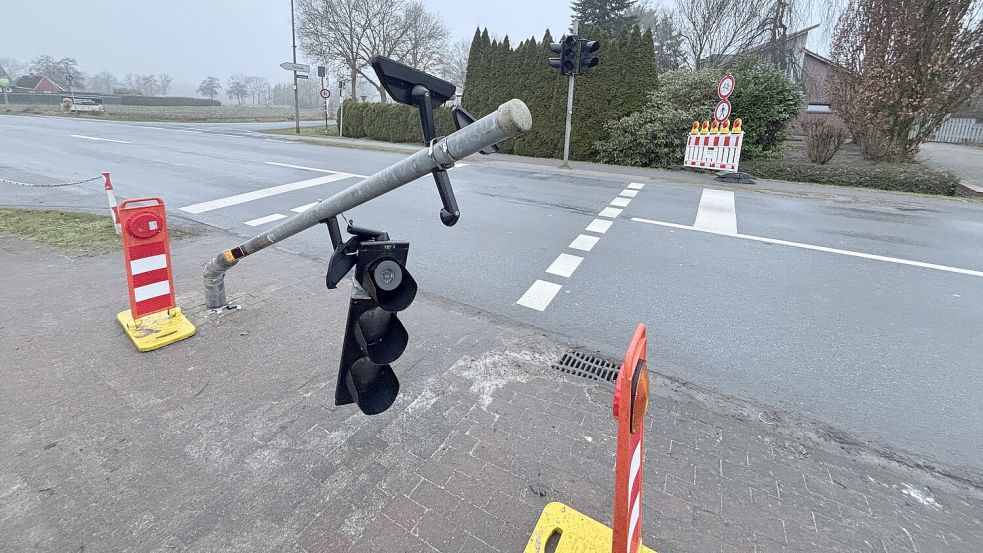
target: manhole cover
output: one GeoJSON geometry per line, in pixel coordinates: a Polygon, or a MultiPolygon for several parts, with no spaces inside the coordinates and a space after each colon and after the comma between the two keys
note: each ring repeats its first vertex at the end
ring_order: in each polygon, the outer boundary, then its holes
{"type": "Polygon", "coordinates": [[[559,362],[552,364],[553,368],[567,374],[599,381],[614,383],[617,378],[620,366],[614,362],[596,355],[576,351],[572,351],[563,354],[559,362]]]}

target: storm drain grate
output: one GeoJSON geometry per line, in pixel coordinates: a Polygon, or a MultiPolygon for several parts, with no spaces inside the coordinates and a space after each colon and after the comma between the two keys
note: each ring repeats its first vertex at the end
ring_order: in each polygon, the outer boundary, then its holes
{"type": "Polygon", "coordinates": [[[617,378],[620,366],[614,362],[596,355],[577,351],[571,351],[563,354],[560,360],[552,365],[553,368],[567,374],[599,381],[614,383],[617,378]]]}

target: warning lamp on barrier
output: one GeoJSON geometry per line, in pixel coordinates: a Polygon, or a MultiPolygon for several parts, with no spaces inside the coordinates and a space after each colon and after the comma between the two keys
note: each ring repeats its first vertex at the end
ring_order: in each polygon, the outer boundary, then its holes
{"type": "Polygon", "coordinates": [[[403,353],[408,343],[408,333],[396,313],[409,307],[417,294],[417,284],[405,266],[408,254],[409,242],[390,241],[387,233],[349,226],[347,231],[355,236],[348,241],[341,243],[337,220],[327,221],[335,248],[326,279],[328,288],[334,288],[353,266],[355,271],[336,389],[335,405],[356,404],[363,413],[372,415],[384,412],[394,403],[399,391],[399,382],[391,366],[403,353]]]}

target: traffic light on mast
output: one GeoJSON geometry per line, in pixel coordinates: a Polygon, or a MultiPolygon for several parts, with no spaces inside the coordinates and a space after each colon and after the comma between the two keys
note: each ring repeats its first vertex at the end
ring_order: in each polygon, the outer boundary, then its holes
{"type": "Polygon", "coordinates": [[[586,75],[588,70],[598,65],[599,61],[595,53],[602,47],[598,41],[582,41],[580,45],[579,75],[586,75]]]}
{"type": "Polygon", "coordinates": [[[560,69],[561,75],[565,76],[569,76],[573,75],[576,68],[577,40],[576,36],[564,36],[559,43],[551,43],[550,47],[553,52],[559,54],[561,57],[553,57],[549,58],[549,62],[552,67],[560,69]]]}
{"type": "Polygon", "coordinates": [[[405,267],[410,243],[389,240],[388,234],[350,227],[348,231],[356,233],[356,237],[337,248],[329,266],[328,281],[329,288],[335,287],[351,267],[353,255],[355,272],[336,389],[335,405],[356,404],[363,413],[372,415],[384,412],[394,403],[399,391],[399,382],[391,366],[403,353],[408,343],[408,333],[396,314],[410,306],[417,292],[417,284],[405,267]]]}

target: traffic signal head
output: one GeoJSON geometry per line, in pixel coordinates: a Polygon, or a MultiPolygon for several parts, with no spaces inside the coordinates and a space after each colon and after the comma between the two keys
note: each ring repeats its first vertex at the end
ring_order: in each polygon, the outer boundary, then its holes
{"type": "Polygon", "coordinates": [[[336,389],[336,405],[355,403],[364,414],[372,415],[384,412],[393,404],[399,392],[399,382],[391,366],[404,352],[408,342],[408,332],[395,313],[408,307],[414,299],[417,291],[416,282],[405,267],[409,243],[385,240],[367,240],[359,243],[355,268],[355,275],[336,389]]]}
{"type": "Polygon", "coordinates": [[[550,49],[555,53],[560,54],[560,57],[550,57],[549,62],[552,67],[560,69],[561,75],[566,76],[573,75],[576,67],[575,63],[576,59],[577,51],[576,47],[577,43],[577,36],[564,36],[559,43],[551,43],[550,49]]]}
{"type": "Polygon", "coordinates": [[[585,41],[581,42],[579,72],[582,75],[586,74],[589,69],[598,65],[599,61],[595,54],[599,50],[601,46],[598,41],[585,41]]]}

